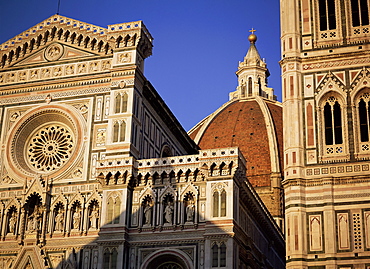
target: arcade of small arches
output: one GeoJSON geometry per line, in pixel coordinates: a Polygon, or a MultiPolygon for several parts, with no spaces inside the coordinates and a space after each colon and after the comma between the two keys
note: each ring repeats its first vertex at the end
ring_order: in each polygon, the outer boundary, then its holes
{"type": "MultiPolygon", "coordinates": [[[[129,184],[133,186],[162,185],[168,183],[191,182],[204,181],[206,175],[211,176],[224,176],[231,175],[234,164],[232,160],[229,164],[222,162],[220,164],[212,163],[209,167],[205,162],[199,170],[198,168],[192,169],[188,169],[184,172],[181,168],[176,172],[175,170],[163,171],[160,175],[158,172],[150,173],[139,173],[136,177],[128,170],[121,171],[117,170],[111,172],[107,166],[124,166],[127,162],[120,160],[109,160],[104,162],[100,162],[100,166],[96,168],[103,171],[99,173],[97,179],[104,185],[129,184]]],[[[167,164],[166,158],[163,158],[162,163],[167,164]]],[[[144,163],[139,162],[138,167],[142,166],[144,163]]],[[[179,163],[184,162],[180,158],[179,163]]],[[[171,159],[169,163],[174,162],[171,159]]],[[[158,160],[155,164],[159,164],[158,160]]]]}

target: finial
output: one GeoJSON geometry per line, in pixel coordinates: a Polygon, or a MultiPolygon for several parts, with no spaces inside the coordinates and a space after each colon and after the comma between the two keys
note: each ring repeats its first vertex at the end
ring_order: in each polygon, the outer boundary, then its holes
{"type": "Polygon", "coordinates": [[[256,31],[253,27],[251,30],[248,31],[252,33],[253,34],[249,35],[248,39],[251,43],[255,43],[257,40],[257,36],[253,33],[256,31]]]}

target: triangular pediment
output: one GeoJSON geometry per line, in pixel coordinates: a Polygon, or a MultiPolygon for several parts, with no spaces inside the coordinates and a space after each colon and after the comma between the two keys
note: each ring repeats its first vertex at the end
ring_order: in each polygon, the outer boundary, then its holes
{"type": "Polygon", "coordinates": [[[20,65],[43,62],[45,57],[48,61],[86,57],[92,55],[98,55],[103,56],[112,55],[114,50],[129,47],[137,47],[145,58],[151,55],[152,49],[152,38],[142,21],[137,21],[125,23],[110,25],[106,28],[90,24],[59,15],[54,15],[49,18],[0,45],[0,68],[5,68],[14,66],[15,64],[20,65]],[[60,52],[61,46],[52,46],[53,42],[66,47],[62,55],[60,52]]]}
{"type": "Polygon", "coordinates": [[[0,45],[0,66],[9,66],[31,64],[76,58],[100,55],[106,55],[109,47],[109,43],[107,37],[108,29],[62,16],[58,15],[54,15],[38,24],[0,45]]]}
{"type": "Polygon", "coordinates": [[[51,42],[49,45],[17,62],[15,62],[13,66],[17,66],[32,65],[36,64],[52,62],[57,61],[63,61],[76,59],[89,57],[98,55],[97,53],[93,53],[86,50],[84,50],[61,43],[57,42],[51,42]]]}

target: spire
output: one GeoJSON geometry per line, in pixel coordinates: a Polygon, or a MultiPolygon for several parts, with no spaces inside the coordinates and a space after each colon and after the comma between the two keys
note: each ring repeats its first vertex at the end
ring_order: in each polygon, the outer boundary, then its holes
{"type": "Polygon", "coordinates": [[[259,96],[270,99],[275,99],[272,88],[267,88],[267,78],[269,74],[266,63],[261,58],[256,46],[257,37],[254,33],[256,30],[252,28],[251,33],[248,38],[250,43],[248,51],[242,62],[239,62],[238,70],[236,74],[238,78],[238,84],[237,91],[230,93],[230,99],[239,98],[237,99],[259,96]]]}
{"type": "Polygon", "coordinates": [[[257,30],[253,29],[249,31],[253,34],[250,34],[248,38],[248,39],[250,43],[250,46],[246,55],[244,59],[244,63],[249,66],[258,65],[258,66],[263,65],[261,66],[266,67],[266,64],[262,61],[258,51],[255,44],[257,40],[257,36],[253,33],[257,30]]]}

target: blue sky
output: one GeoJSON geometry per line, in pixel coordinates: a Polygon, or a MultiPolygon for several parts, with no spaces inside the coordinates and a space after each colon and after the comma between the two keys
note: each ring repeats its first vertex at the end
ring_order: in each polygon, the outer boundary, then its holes
{"type": "MultiPolygon", "coordinates": [[[[275,0],[171,0],[107,0],[103,1],[91,0],[61,0],[59,14],[89,23],[105,27],[110,24],[139,20],[143,21],[154,38],[153,55],[145,61],[145,75],[162,97],[183,126],[186,131],[227,101],[229,92],[234,91],[237,85],[237,79],[235,73],[239,61],[242,61],[249,47],[248,37],[250,28],[255,28],[258,39],[256,45],[262,58],[266,58],[271,75],[269,79],[269,86],[275,88],[275,93],[281,102],[280,66],[279,68],[280,52],[279,1],[275,0]]],[[[44,0],[29,1],[23,0],[0,0],[0,44],[49,17],[57,12],[58,1],[44,0]]]]}

